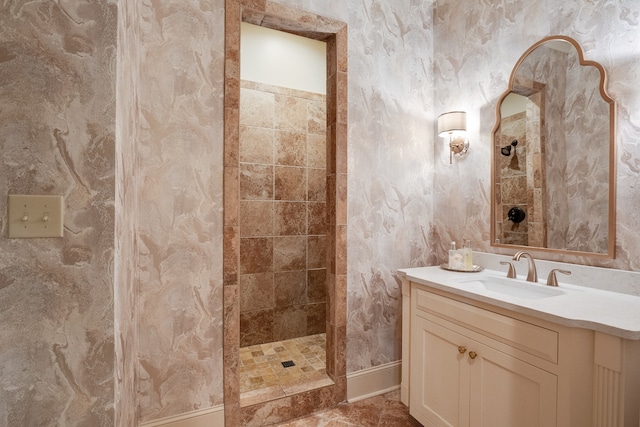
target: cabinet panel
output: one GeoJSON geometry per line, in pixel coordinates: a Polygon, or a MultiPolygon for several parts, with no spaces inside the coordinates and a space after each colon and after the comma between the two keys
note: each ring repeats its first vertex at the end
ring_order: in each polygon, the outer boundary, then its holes
{"type": "Polygon", "coordinates": [[[411,358],[410,376],[411,382],[410,413],[426,427],[556,427],[557,377],[553,374],[508,355],[480,342],[419,316],[414,316],[412,327],[411,358]]]}
{"type": "Polygon", "coordinates": [[[412,349],[410,374],[411,380],[410,413],[426,427],[455,427],[468,425],[469,411],[468,400],[469,376],[469,365],[465,363],[460,363],[465,355],[459,353],[458,346],[464,343],[465,337],[420,317],[415,317],[412,326],[412,349]]]}
{"type": "Polygon", "coordinates": [[[470,370],[471,380],[470,397],[471,427],[555,427],[557,423],[557,376],[484,345],[478,344],[477,352],[479,357],[470,362],[472,366],[470,370]]]}
{"type": "Polygon", "coordinates": [[[558,333],[551,330],[516,319],[489,311],[426,291],[416,289],[416,309],[424,311],[449,320],[468,328],[479,331],[486,335],[523,351],[554,363],[558,362],[558,333]]]}

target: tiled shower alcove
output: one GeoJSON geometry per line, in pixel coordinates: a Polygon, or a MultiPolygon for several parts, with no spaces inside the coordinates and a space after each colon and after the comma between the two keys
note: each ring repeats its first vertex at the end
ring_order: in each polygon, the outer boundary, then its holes
{"type": "Polygon", "coordinates": [[[326,236],[327,231],[326,210],[326,101],[324,95],[242,80],[241,84],[240,139],[240,346],[244,347],[324,333],[326,321],[326,236]]]}

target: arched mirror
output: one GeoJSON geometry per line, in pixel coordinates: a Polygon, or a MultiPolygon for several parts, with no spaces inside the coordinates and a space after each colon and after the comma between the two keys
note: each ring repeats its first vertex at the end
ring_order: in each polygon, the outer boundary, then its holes
{"type": "Polygon", "coordinates": [[[497,121],[493,132],[491,233],[493,246],[611,258],[615,255],[615,103],[606,92],[606,76],[604,68],[596,62],[585,60],[580,45],[568,36],[547,37],[535,44],[520,57],[511,74],[509,86],[496,105],[497,121]]]}

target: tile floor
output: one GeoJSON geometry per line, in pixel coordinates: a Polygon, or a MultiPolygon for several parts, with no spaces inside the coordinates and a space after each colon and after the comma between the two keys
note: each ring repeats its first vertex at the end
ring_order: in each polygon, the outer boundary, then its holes
{"type": "Polygon", "coordinates": [[[309,415],[305,417],[274,425],[278,427],[405,427],[422,427],[420,423],[410,416],[407,407],[400,402],[400,392],[398,390],[393,392],[348,404],[341,404],[334,408],[309,415]]]}
{"type": "Polygon", "coordinates": [[[258,402],[277,398],[301,392],[310,389],[333,384],[326,374],[326,338],[324,333],[289,340],[251,346],[240,348],[240,392],[241,406],[246,406],[258,402]],[[281,362],[292,360],[295,366],[285,368],[281,362]]]}

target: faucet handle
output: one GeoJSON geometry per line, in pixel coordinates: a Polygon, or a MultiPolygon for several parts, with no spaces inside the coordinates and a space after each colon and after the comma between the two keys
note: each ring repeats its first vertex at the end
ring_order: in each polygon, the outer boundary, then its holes
{"type": "Polygon", "coordinates": [[[560,269],[552,269],[549,274],[547,280],[547,286],[552,286],[557,287],[558,285],[556,274],[557,273],[561,273],[567,275],[571,275],[571,271],[560,269]]]}
{"type": "Polygon", "coordinates": [[[509,267],[507,274],[507,278],[516,278],[516,271],[513,263],[508,261],[500,261],[500,264],[503,265],[508,265],[509,267]]]}

